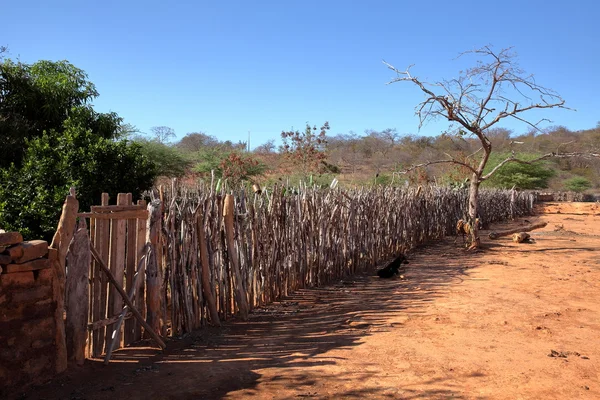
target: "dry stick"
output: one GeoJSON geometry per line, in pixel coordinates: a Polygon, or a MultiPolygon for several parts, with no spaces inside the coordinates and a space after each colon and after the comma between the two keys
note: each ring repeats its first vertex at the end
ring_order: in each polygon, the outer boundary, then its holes
{"type": "Polygon", "coordinates": [[[202,287],[204,298],[206,299],[212,324],[217,326],[221,325],[210,285],[208,251],[204,229],[203,222],[204,219],[202,209],[203,204],[201,203],[198,208],[196,217],[197,233],[197,240],[198,240],[202,266],[201,273],[202,287]]]}
{"type": "Polygon", "coordinates": [[[228,194],[225,196],[223,217],[224,217],[227,245],[228,252],[235,278],[235,287],[234,289],[238,306],[240,310],[242,319],[247,320],[249,312],[246,294],[241,277],[239,260],[237,252],[234,246],[234,200],[232,195],[228,194]]]}
{"type": "MultiPolygon", "coordinates": [[[[92,322],[94,323],[88,323],[87,327],[88,331],[92,331],[97,330],[108,325],[109,325],[113,324],[119,320],[120,316],[120,314],[119,314],[103,320],[92,322]]],[[[128,312],[123,319],[128,320],[134,315],[130,312],[128,312]]]]}
{"type": "Polygon", "coordinates": [[[94,258],[97,262],[100,267],[108,277],[109,281],[116,289],[125,303],[126,303],[136,319],[141,323],[144,328],[155,341],[162,349],[166,349],[166,345],[162,339],[152,329],[146,322],[141,315],[139,311],[135,308],[127,295],[121,286],[120,286],[115,278],[104,262],[100,257],[94,246],[90,244],[90,250],[94,258]]]}
{"type": "Polygon", "coordinates": [[[514,233],[527,232],[537,229],[543,228],[547,226],[547,222],[541,222],[535,224],[523,227],[520,227],[508,230],[500,231],[496,232],[492,232],[488,235],[490,239],[498,239],[499,237],[508,236],[514,234],[514,233]]]}
{"type": "Polygon", "coordinates": [[[63,316],[64,308],[65,278],[65,263],[67,250],[75,231],[76,219],[76,215],[79,207],[79,203],[75,196],[75,190],[71,187],[71,194],[67,196],[63,206],[61,217],[58,225],[57,230],[49,247],[58,250],[58,258],[52,265],[55,275],[53,282],[53,297],[56,302],[56,308],[54,317],[56,329],[55,340],[55,344],[57,352],[56,359],[56,372],[60,373],[67,369],[67,356],[65,332],[65,328],[63,316]]]}
{"type": "Polygon", "coordinates": [[[75,360],[78,365],[83,365],[85,358],[86,338],[88,334],[87,328],[89,307],[89,298],[88,283],[91,260],[89,249],[89,241],[86,222],[85,219],[80,219],[78,225],[77,230],[70,245],[68,254],[69,270],[66,281],[66,308],[67,310],[65,327],[68,359],[75,360]]]}
{"type": "MultiPolygon", "coordinates": [[[[125,305],[119,316],[119,318],[114,328],[113,333],[113,338],[109,345],[105,355],[104,364],[106,365],[109,363],[113,350],[115,346],[119,340],[118,332],[119,332],[124,319],[128,312],[128,307],[129,306],[125,305]]],[[[130,290],[128,296],[129,301],[133,303],[138,287],[139,276],[143,275],[144,267],[145,255],[140,260],[137,267],[137,271],[134,276],[132,280],[130,290]]]]}

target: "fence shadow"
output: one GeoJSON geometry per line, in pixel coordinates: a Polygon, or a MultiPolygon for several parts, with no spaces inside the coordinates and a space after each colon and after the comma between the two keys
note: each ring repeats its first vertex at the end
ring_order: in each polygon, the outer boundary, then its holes
{"type": "MultiPolygon", "coordinates": [[[[394,330],[397,326],[393,316],[423,313],[426,305],[444,294],[448,287],[469,276],[469,270],[477,266],[478,254],[466,256],[464,250],[446,240],[412,251],[405,279],[384,280],[368,275],[351,277],[325,287],[300,290],[280,301],[252,312],[248,321],[230,320],[220,328],[208,327],[168,342],[167,350],[161,352],[151,347],[128,347],[115,352],[109,366],[103,366],[100,360],[88,360],[85,366],[25,394],[25,399],[218,399],[233,391],[244,389],[251,390],[264,381],[256,371],[267,368],[294,368],[293,372],[285,377],[270,377],[271,381],[287,378],[286,387],[298,389],[298,398],[305,397],[329,398],[311,392],[308,388],[320,378],[309,372],[301,372],[308,367],[336,364],[336,359],[323,355],[331,349],[351,349],[361,343],[362,339],[378,332],[394,330]]],[[[354,390],[336,394],[337,398],[362,398],[375,396],[379,398],[397,398],[396,390],[402,389],[403,398],[417,398],[442,396],[460,398],[459,388],[455,391],[448,383],[436,382],[440,389],[429,394],[421,392],[411,394],[411,388],[365,388],[360,385],[354,390]]],[[[347,382],[348,377],[343,373],[338,376],[327,376],[328,384],[347,382]]],[[[366,379],[371,372],[361,372],[366,379]]]]}

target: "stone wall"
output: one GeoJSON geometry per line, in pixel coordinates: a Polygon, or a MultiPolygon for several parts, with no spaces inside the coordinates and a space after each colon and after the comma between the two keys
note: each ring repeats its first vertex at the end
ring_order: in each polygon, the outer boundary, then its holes
{"type": "Polygon", "coordinates": [[[53,295],[53,287],[54,271],[51,267],[51,262],[56,258],[56,251],[48,248],[47,242],[39,240],[31,241],[23,241],[21,234],[14,232],[0,233],[0,388],[0,399],[13,390],[30,384],[41,383],[53,377],[56,372],[56,331],[55,314],[57,303],[53,295]]]}

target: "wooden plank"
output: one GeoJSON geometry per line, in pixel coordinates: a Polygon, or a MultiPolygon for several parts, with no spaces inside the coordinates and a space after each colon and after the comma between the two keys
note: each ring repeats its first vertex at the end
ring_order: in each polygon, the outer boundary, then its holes
{"type": "MultiPolygon", "coordinates": [[[[94,263],[90,263],[89,279],[89,283],[88,324],[93,322],[93,317],[95,313],[95,302],[94,291],[96,286],[94,283],[96,279],[96,269],[94,263]]],[[[93,332],[88,331],[86,354],[86,358],[92,357],[93,352],[93,332]]],[[[95,219],[91,218],[89,227],[90,243],[95,243],[95,219]]]]}
{"type": "Polygon", "coordinates": [[[164,317],[162,313],[161,287],[162,283],[162,275],[158,266],[158,262],[160,262],[158,251],[156,250],[160,245],[160,233],[162,224],[161,213],[161,205],[160,201],[153,201],[147,205],[150,212],[150,219],[148,220],[147,235],[147,242],[150,242],[152,254],[147,258],[146,277],[146,287],[147,291],[146,296],[146,321],[152,332],[146,332],[146,334],[158,333],[162,332],[164,317]]]}
{"type": "MultiPolygon", "coordinates": [[[[126,269],[125,273],[126,285],[126,290],[128,294],[131,289],[134,276],[136,272],[136,259],[137,253],[136,249],[137,241],[136,243],[137,226],[136,219],[127,219],[126,226],[127,231],[126,236],[127,236],[126,247],[126,269]]],[[[124,337],[123,335],[124,346],[128,345],[134,341],[134,332],[133,332],[135,321],[130,320],[125,322],[124,327],[124,337]]],[[[132,194],[127,192],[126,199],[128,205],[132,204],[132,194]]]]}
{"type": "Polygon", "coordinates": [[[127,204],[129,205],[118,206],[120,205],[98,206],[91,206],[91,213],[104,213],[111,212],[128,211],[145,210],[145,207],[138,204],[139,205],[127,204]]]}
{"type": "Polygon", "coordinates": [[[87,335],[89,286],[88,281],[91,260],[87,227],[85,219],[80,219],[78,223],[78,227],[70,246],[68,258],[69,266],[66,282],[66,321],[65,328],[68,359],[74,361],[79,365],[83,365],[85,358],[86,339],[87,335]]]}
{"type": "MultiPolygon", "coordinates": [[[[110,245],[110,270],[120,287],[123,288],[124,282],[125,263],[126,225],[126,220],[122,219],[111,220],[110,245]]],[[[108,304],[108,315],[112,315],[120,311],[123,307],[123,300],[119,295],[119,291],[114,287],[110,292],[108,304]]],[[[113,337],[119,337],[119,342],[121,342],[122,336],[121,330],[114,332],[115,324],[111,326],[107,327],[106,340],[106,346],[109,346],[113,337]]],[[[117,205],[126,205],[127,197],[125,193],[119,193],[117,196],[117,205]]]]}
{"type": "MultiPolygon", "coordinates": [[[[107,318],[108,290],[108,279],[105,274],[100,274],[100,266],[96,261],[94,264],[96,278],[94,284],[97,286],[94,288],[95,304],[95,312],[92,317],[95,321],[107,318]]],[[[102,259],[108,260],[110,244],[110,220],[99,220],[95,219],[96,229],[96,235],[94,245],[102,259]]],[[[93,357],[98,357],[103,353],[105,340],[106,329],[103,327],[93,332],[93,337],[94,343],[92,353],[93,357]]],[[[108,193],[102,193],[101,200],[101,204],[105,206],[109,204],[109,197],[108,193]]]]}
{"type": "MultiPolygon", "coordinates": [[[[146,242],[146,230],[147,220],[138,219],[136,222],[136,265],[138,265],[139,260],[144,256],[146,248],[145,246],[146,242]]],[[[134,303],[139,309],[143,317],[146,318],[146,309],[144,300],[145,288],[145,268],[140,277],[138,283],[141,288],[137,291],[134,303]]],[[[136,321],[133,328],[134,328],[133,340],[138,341],[142,339],[142,326],[136,321]]],[[[145,200],[138,200],[138,206],[144,207],[145,210],[147,208],[145,200]]]]}
{"type": "Polygon", "coordinates": [[[77,216],[80,217],[102,219],[107,219],[111,220],[120,219],[147,219],[148,215],[147,210],[136,210],[132,211],[121,211],[109,213],[96,213],[92,212],[86,213],[78,213],[77,216]]]}

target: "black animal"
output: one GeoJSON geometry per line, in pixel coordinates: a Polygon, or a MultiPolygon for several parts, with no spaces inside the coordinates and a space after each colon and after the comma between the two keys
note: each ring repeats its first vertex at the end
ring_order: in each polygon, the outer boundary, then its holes
{"type": "Polygon", "coordinates": [[[409,263],[404,254],[401,254],[387,266],[377,271],[377,275],[381,278],[392,278],[393,276],[398,274],[402,264],[409,264],[409,263]]]}

